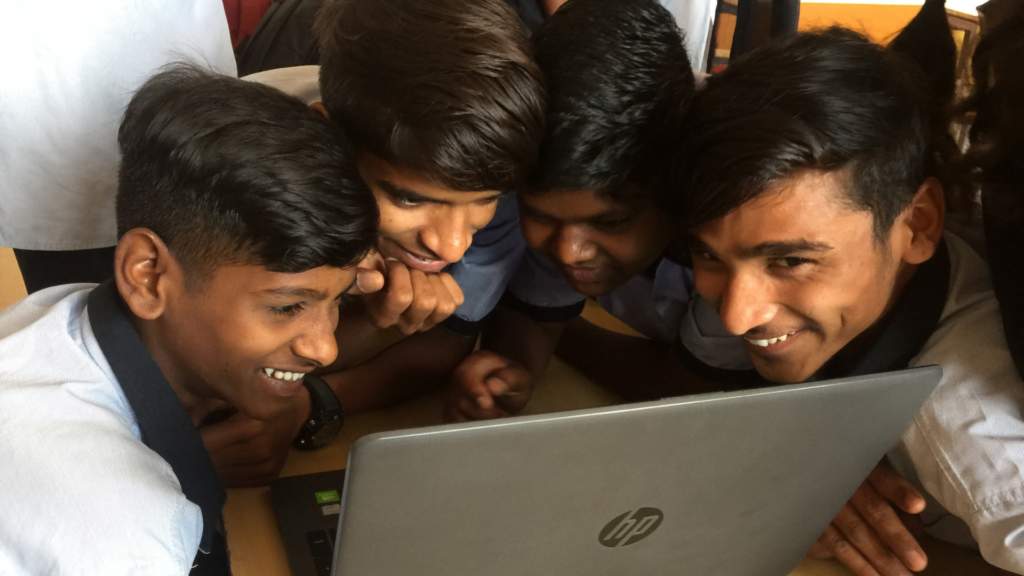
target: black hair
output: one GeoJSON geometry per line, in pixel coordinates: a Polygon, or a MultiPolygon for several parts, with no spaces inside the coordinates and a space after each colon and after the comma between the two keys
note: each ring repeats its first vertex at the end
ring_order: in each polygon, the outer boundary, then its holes
{"type": "Polygon", "coordinates": [[[1019,373],[1024,374],[1024,277],[1024,261],[1020,258],[1024,245],[1024,97],[1024,4],[1016,0],[986,3],[981,8],[985,27],[971,61],[975,84],[973,92],[960,111],[975,115],[970,134],[970,146],[964,158],[964,168],[971,180],[980,186],[986,249],[991,271],[993,288],[999,302],[1007,344],[1019,373]]]}
{"type": "Polygon", "coordinates": [[[134,228],[148,228],[157,234],[183,266],[190,281],[202,281],[215,267],[225,264],[257,264],[276,272],[300,272],[322,266],[346,267],[354,264],[374,246],[379,216],[373,195],[358,176],[351,148],[339,132],[309,110],[301,101],[264,85],[215,74],[187,63],[170,66],[149,79],[134,95],[125,113],[117,136],[121,154],[116,210],[119,236],[134,228]]]}
{"type": "Polygon", "coordinates": [[[691,228],[721,218],[776,183],[805,170],[846,171],[848,178],[847,199],[855,208],[872,212],[875,238],[884,243],[893,224],[928,175],[932,118],[929,85],[920,67],[902,55],[873,44],[861,35],[841,28],[781,37],[731,63],[725,71],[709,79],[707,86],[694,97],[676,149],[673,181],[681,199],[672,209],[691,228]]]}
{"type": "Polygon", "coordinates": [[[671,13],[655,0],[568,0],[533,36],[535,55],[548,83],[548,104],[545,137],[541,144],[538,164],[526,191],[538,193],[562,190],[591,189],[598,194],[619,199],[638,197],[655,200],[667,190],[664,179],[668,162],[664,154],[667,147],[666,136],[676,131],[694,91],[694,79],[681,34],[671,13]]]}
{"type": "Polygon", "coordinates": [[[538,144],[543,134],[544,90],[541,74],[531,55],[525,27],[505,0],[328,0],[318,15],[315,28],[320,44],[320,87],[322,101],[332,120],[344,127],[360,148],[386,161],[414,171],[447,188],[466,191],[507,190],[520,185],[535,165],[538,144]]]}

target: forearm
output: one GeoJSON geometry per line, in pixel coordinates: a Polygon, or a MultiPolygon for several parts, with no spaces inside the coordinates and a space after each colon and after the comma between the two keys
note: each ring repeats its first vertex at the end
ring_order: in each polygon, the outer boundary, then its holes
{"type": "Polygon", "coordinates": [[[707,392],[721,389],[696,377],[675,357],[669,344],[641,337],[626,335],[601,328],[582,318],[577,318],[567,324],[557,348],[557,355],[596,382],[630,401],[640,401],[707,392]]]}
{"type": "Polygon", "coordinates": [[[543,375],[558,343],[565,323],[541,323],[519,312],[499,305],[492,314],[489,325],[482,338],[481,349],[489,350],[517,363],[527,369],[535,381],[543,375]]]}
{"type": "Polygon", "coordinates": [[[368,360],[352,367],[321,376],[335,392],[345,413],[354,413],[379,408],[409,399],[446,384],[452,371],[472,350],[475,344],[474,339],[457,336],[438,326],[428,331],[411,336],[391,345],[368,360]]]}

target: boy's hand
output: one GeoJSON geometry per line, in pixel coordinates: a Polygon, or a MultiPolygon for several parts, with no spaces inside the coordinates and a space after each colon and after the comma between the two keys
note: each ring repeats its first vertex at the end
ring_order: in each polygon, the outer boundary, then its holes
{"type": "Polygon", "coordinates": [[[533,378],[525,368],[500,355],[481,349],[468,357],[455,369],[445,403],[444,414],[446,420],[452,422],[463,422],[471,420],[491,419],[517,413],[526,405],[532,393],[533,385],[533,378]]]}
{"type": "Polygon", "coordinates": [[[311,410],[309,394],[303,387],[290,406],[287,412],[271,420],[259,420],[237,413],[220,422],[199,428],[200,434],[222,483],[228,487],[253,486],[266,486],[278,477],[291,448],[292,442],[301,429],[311,410]]]}
{"type": "Polygon", "coordinates": [[[369,319],[377,328],[387,328],[394,326],[406,334],[429,330],[452,314],[464,301],[464,293],[449,273],[427,273],[408,267],[396,259],[383,259],[376,251],[358,264],[357,281],[348,294],[365,295],[364,301],[369,319]]]}
{"type": "Polygon", "coordinates": [[[884,464],[878,464],[811,549],[809,555],[821,558],[834,556],[859,576],[910,576],[912,571],[922,571],[927,565],[927,557],[915,538],[920,532],[920,521],[917,516],[925,507],[924,498],[908,481],[884,464]]]}

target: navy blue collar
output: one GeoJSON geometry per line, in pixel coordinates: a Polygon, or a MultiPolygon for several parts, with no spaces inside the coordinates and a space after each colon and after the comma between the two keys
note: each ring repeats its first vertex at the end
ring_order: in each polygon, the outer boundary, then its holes
{"type": "Polygon", "coordinates": [[[950,280],[951,266],[948,248],[943,239],[932,258],[920,265],[893,307],[883,320],[884,324],[877,337],[863,356],[850,367],[841,370],[826,364],[820,376],[830,378],[876,374],[907,368],[911,360],[918,355],[938,325],[947,300],[950,280]]]}
{"type": "Polygon", "coordinates": [[[220,528],[223,507],[226,501],[226,492],[220,481],[199,433],[191,418],[136,332],[113,280],[109,280],[93,289],[88,298],[88,316],[93,332],[125,395],[134,412],[141,434],[143,443],[169,463],[187,499],[202,508],[203,532],[199,550],[208,554],[218,538],[223,538],[220,528]]]}

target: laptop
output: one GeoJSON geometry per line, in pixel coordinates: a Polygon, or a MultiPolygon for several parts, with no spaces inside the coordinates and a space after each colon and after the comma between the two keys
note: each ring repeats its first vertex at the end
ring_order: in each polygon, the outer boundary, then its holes
{"type": "Polygon", "coordinates": [[[354,576],[649,576],[658,575],[783,576],[791,572],[873,467],[883,458],[940,380],[942,369],[932,366],[884,374],[737,392],[707,394],[604,408],[379,433],[360,438],[350,449],[347,470],[279,479],[270,490],[294,576],[354,576]]]}

